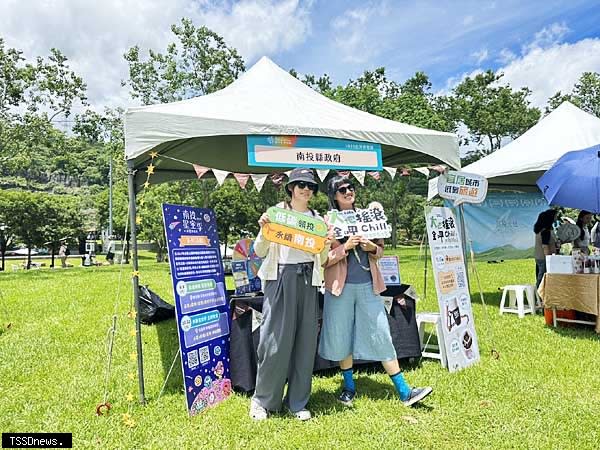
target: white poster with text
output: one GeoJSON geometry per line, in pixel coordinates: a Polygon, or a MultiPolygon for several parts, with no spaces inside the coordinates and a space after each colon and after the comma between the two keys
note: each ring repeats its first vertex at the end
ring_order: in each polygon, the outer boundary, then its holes
{"type": "Polygon", "coordinates": [[[438,338],[444,341],[448,363],[448,370],[452,372],[465,368],[477,362],[480,358],[477,335],[475,329],[467,276],[462,250],[462,240],[456,219],[451,209],[442,207],[426,207],[425,212],[428,238],[431,251],[431,257],[443,331],[443,336],[438,338]]]}

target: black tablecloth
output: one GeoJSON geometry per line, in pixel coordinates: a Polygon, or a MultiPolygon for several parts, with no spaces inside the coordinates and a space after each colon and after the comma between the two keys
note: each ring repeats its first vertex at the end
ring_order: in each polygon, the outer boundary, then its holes
{"type": "MultiPolygon", "coordinates": [[[[252,333],[252,308],[261,312],[263,299],[261,294],[253,297],[243,296],[230,296],[230,303],[233,320],[230,329],[230,366],[232,383],[235,388],[244,391],[252,391],[255,386],[259,332],[258,328],[252,333]]],[[[380,295],[394,298],[388,317],[393,343],[399,359],[410,358],[420,358],[421,354],[416,318],[415,300],[403,294],[410,287],[408,285],[387,287],[389,288],[380,295]]],[[[338,362],[321,359],[316,353],[314,370],[317,371],[338,366],[338,362]]],[[[320,310],[322,312],[323,296],[319,294],[320,310]]],[[[355,361],[356,366],[367,361],[355,361]]]]}

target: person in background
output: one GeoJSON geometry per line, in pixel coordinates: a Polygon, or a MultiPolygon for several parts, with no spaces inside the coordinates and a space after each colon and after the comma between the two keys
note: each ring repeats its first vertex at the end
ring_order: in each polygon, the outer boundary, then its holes
{"type": "MultiPolygon", "coordinates": [[[[386,289],[377,261],[383,255],[383,240],[372,241],[357,235],[353,235],[333,242],[327,258],[324,262],[325,295],[319,353],[322,358],[339,362],[343,378],[343,386],[339,401],[350,407],[356,394],[356,389],[353,378],[353,360],[358,359],[374,361],[380,361],[391,379],[401,400],[408,407],[420,401],[432,392],[432,387],[418,388],[411,388],[405,380],[400,370],[396,352],[393,344],[384,303],[379,294],[386,289]]],[[[331,179],[328,184],[328,196],[330,209],[343,210],[353,210],[355,201],[355,188],[347,177],[338,176],[331,179]]]]}
{"type": "Polygon", "coordinates": [[[591,245],[596,249],[600,249],[600,219],[597,215],[595,218],[596,221],[590,232],[591,245]]]}
{"type": "Polygon", "coordinates": [[[574,240],[573,245],[573,250],[577,249],[581,251],[585,256],[590,254],[589,244],[590,246],[590,232],[589,227],[593,217],[593,215],[590,211],[581,210],[578,216],[576,223],[580,230],[580,234],[578,238],[574,240]]]}
{"type": "MultiPolygon", "coordinates": [[[[268,418],[270,411],[279,411],[283,404],[298,420],[309,420],[312,414],[306,408],[311,391],[312,375],[316,351],[318,330],[318,288],[322,285],[321,264],[327,257],[332,236],[331,229],[320,254],[313,254],[267,241],[262,234],[262,228],[269,223],[269,216],[265,212],[258,221],[261,228],[254,245],[255,253],[264,259],[258,273],[264,285],[263,312],[257,356],[257,372],[255,392],[251,400],[249,415],[253,420],[263,420],[268,418]],[[286,396],[282,401],[286,379],[288,386],[286,396]]],[[[290,200],[276,205],[309,216],[320,217],[307,204],[319,188],[312,170],[298,167],[291,172],[286,188],[290,200]]]]}
{"type": "Polygon", "coordinates": [[[556,239],[552,230],[553,224],[557,216],[557,211],[553,209],[549,209],[539,214],[536,222],[534,225],[533,230],[535,234],[535,243],[534,247],[536,267],[536,289],[538,288],[546,271],[546,261],[545,257],[548,255],[556,254],[557,250],[556,239]]]}
{"type": "Polygon", "coordinates": [[[113,236],[109,237],[109,241],[107,246],[106,259],[109,264],[112,265],[114,264],[115,250],[115,244],[113,238],[111,237],[113,236]]]}
{"type": "Polygon", "coordinates": [[[67,267],[68,248],[65,241],[60,241],[60,246],[59,250],[58,255],[61,261],[61,265],[62,269],[67,267]]]}

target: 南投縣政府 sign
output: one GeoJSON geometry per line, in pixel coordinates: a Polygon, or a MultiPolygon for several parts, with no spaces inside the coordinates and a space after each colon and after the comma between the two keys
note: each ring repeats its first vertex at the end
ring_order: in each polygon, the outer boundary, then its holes
{"type": "Polygon", "coordinates": [[[379,171],[383,170],[381,148],[380,144],[374,143],[324,137],[251,135],[247,137],[248,159],[248,165],[252,166],[275,167],[304,167],[320,169],[334,169],[379,171]]]}

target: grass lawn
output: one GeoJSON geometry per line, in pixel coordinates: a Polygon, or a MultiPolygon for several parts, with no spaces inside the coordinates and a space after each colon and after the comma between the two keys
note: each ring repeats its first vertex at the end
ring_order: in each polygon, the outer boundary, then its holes
{"type": "MultiPolygon", "coordinates": [[[[173,321],[143,328],[147,406],[137,405],[137,380],[128,377],[136,372],[133,322],[126,315],[131,303],[130,266],[119,274],[119,266],[9,272],[0,274],[0,422],[1,432],[72,432],[74,448],[132,449],[137,448],[373,448],[563,448],[596,449],[600,447],[600,339],[591,328],[547,328],[541,316],[498,315],[501,285],[534,282],[533,260],[477,265],[488,307],[486,315],[472,279],[472,299],[482,358],[480,364],[452,375],[431,359],[407,369],[406,376],[410,384],[434,386],[434,393],[419,407],[411,409],[403,407],[384,371],[359,371],[357,381],[358,396],[353,409],[345,409],[335,401],[340,384],[339,373],[315,375],[310,406],[316,418],[304,424],[283,415],[257,424],[247,417],[249,397],[239,394],[200,416],[190,419],[186,413],[179,361],[161,398],[157,398],[177,347],[176,329],[173,321]],[[114,407],[108,416],[95,417],[95,406],[103,400],[108,331],[115,309],[118,317],[109,400],[114,407]],[[491,359],[492,337],[501,359],[491,359]],[[127,412],[136,424],[129,428],[122,419],[127,412]]],[[[167,264],[156,264],[149,253],[141,258],[141,281],[169,301],[173,301],[167,264]]],[[[399,248],[403,281],[416,285],[418,293],[423,294],[423,261],[418,259],[418,248],[399,248]]],[[[426,298],[417,303],[419,311],[438,310],[433,281],[430,273],[426,298]]]]}

